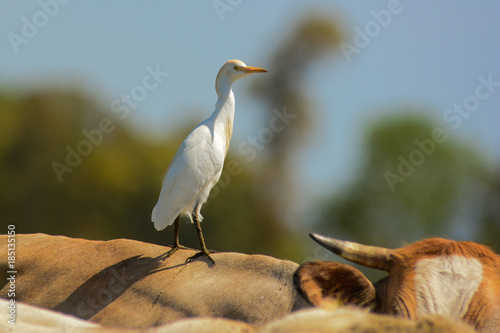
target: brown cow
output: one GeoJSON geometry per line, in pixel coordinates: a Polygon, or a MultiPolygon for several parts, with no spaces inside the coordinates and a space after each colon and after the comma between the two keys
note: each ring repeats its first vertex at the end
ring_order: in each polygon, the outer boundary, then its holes
{"type": "Polygon", "coordinates": [[[375,312],[415,319],[428,315],[441,315],[454,319],[461,319],[483,332],[500,332],[500,257],[485,246],[471,242],[461,242],[436,238],[423,240],[399,249],[393,250],[337,240],[312,233],[312,238],[324,247],[347,260],[372,268],[387,271],[390,275],[373,285],[361,272],[350,266],[341,263],[320,261],[307,263],[301,266],[297,272],[296,277],[302,291],[313,305],[321,305],[333,297],[344,303],[373,308],[375,312]]]}
{"type": "MultiPolygon", "coordinates": [[[[15,300],[57,311],[110,326],[135,327],[149,327],[183,318],[200,316],[223,317],[255,324],[260,324],[281,317],[294,310],[310,306],[296,290],[293,283],[293,275],[298,265],[289,261],[276,259],[268,256],[233,253],[213,253],[217,263],[214,267],[204,256],[187,264],[185,259],[195,254],[195,250],[179,250],[165,260],[165,254],[171,248],[131,240],[121,239],[105,241],[94,241],[41,234],[17,234],[15,268],[18,272],[15,278],[15,300]]],[[[0,258],[0,275],[7,273],[7,256],[3,254],[0,258]]],[[[8,298],[8,287],[5,276],[0,276],[3,282],[0,297],[8,298]]],[[[0,253],[7,253],[7,235],[0,237],[0,253]]]]}

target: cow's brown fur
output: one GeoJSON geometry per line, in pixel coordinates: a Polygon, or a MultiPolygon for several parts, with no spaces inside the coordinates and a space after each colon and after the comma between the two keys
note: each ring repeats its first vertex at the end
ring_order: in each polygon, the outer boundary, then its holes
{"type": "MultiPolygon", "coordinates": [[[[216,262],[215,267],[203,257],[185,265],[185,260],[197,252],[189,250],[179,250],[163,261],[170,248],[131,240],[121,239],[106,241],[93,241],[41,234],[16,235],[16,300],[64,313],[110,326],[137,327],[155,326],[178,319],[199,316],[223,317],[258,324],[280,317],[294,310],[310,306],[297,292],[293,284],[293,274],[298,265],[289,261],[276,259],[268,256],[233,253],[216,253],[212,255],[216,262]]],[[[8,270],[6,256],[0,256],[0,270],[3,275],[8,270]]],[[[7,236],[0,236],[0,252],[7,253],[7,236]]],[[[8,286],[2,285],[0,297],[7,298],[8,286]]],[[[2,275],[1,280],[5,284],[6,278],[2,275]]]]}
{"type": "Polygon", "coordinates": [[[301,289],[311,303],[320,306],[324,299],[332,296],[348,303],[364,306],[374,306],[374,312],[392,314],[413,319],[417,318],[417,304],[414,280],[415,273],[414,269],[417,262],[425,258],[434,258],[440,256],[458,255],[479,260],[483,267],[483,279],[477,291],[470,302],[468,311],[462,320],[486,332],[493,332],[500,331],[500,257],[485,246],[471,242],[460,242],[437,238],[433,238],[417,242],[393,251],[391,257],[391,266],[388,277],[374,284],[376,297],[365,297],[373,293],[373,286],[358,282],[365,278],[362,273],[350,266],[338,263],[322,262],[308,263],[301,266],[296,274],[301,289]],[[362,296],[350,300],[345,297],[346,294],[353,295],[357,293],[362,296]],[[350,278],[344,273],[349,270],[351,271],[350,278]]]}
{"type": "MultiPolygon", "coordinates": [[[[121,329],[106,327],[56,312],[17,302],[17,313],[15,332],[68,332],[91,333],[141,333],[146,331],[150,333],[177,333],[181,332],[212,333],[276,333],[280,332],[295,333],[313,332],[318,333],[343,332],[356,333],[396,332],[401,333],[474,333],[473,327],[437,316],[423,318],[413,321],[386,315],[379,315],[351,307],[341,307],[337,306],[329,310],[319,309],[308,309],[294,312],[263,325],[256,326],[238,321],[220,318],[213,318],[207,317],[183,319],[152,328],[121,329]]],[[[0,332],[11,332],[14,326],[3,320],[0,323],[0,332]]],[[[8,304],[7,300],[0,299],[0,307],[5,308],[8,304]]]]}

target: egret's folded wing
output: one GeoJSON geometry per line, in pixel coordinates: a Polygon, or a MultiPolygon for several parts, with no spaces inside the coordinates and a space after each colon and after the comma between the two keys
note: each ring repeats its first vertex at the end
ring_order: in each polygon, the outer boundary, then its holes
{"type": "Polygon", "coordinates": [[[157,230],[161,230],[174,222],[176,218],[193,199],[196,191],[196,184],[190,176],[189,166],[183,153],[185,144],[183,143],[178,150],[169,166],[163,180],[160,195],[157,203],[152,212],[152,220],[157,230]]]}
{"type": "Polygon", "coordinates": [[[158,202],[154,208],[152,214],[152,220],[155,224],[156,230],[161,230],[174,222],[176,217],[184,210],[193,210],[199,194],[211,180],[216,172],[222,167],[221,162],[217,162],[221,158],[214,158],[211,153],[211,149],[210,130],[205,126],[200,126],[194,129],[179,148],[172,161],[168,169],[164,178],[158,202]]]}

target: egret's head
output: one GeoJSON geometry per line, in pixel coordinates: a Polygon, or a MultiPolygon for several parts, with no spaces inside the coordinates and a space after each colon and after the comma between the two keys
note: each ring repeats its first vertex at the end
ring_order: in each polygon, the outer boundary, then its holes
{"type": "Polygon", "coordinates": [[[229,60],[222,66],[217,76],[216,83],[216,90],[218,95],[221,88],[225,86],[229,87],[233,82],[239,79],[247,76],[254,73],[267,72],[267,70],[260,68],[256,67],[248,66],[240,60],[229,60]]]}

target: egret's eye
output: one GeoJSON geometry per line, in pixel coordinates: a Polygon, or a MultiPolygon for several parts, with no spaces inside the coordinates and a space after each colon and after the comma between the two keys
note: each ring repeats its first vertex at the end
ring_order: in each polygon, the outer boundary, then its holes
{"type": "Polygon", "coordinates": [[[239,69],[239,68],[236,64],[233,68],[233,69],[238,71],[239,69]]]}

